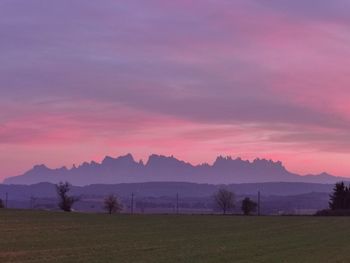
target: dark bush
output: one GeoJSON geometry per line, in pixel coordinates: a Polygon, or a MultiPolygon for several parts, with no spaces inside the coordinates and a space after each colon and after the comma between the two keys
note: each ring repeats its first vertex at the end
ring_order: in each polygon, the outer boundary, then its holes
{"type": "Polygon", "coordinates": [[[325,210],[321,210],[316,213],[315,215],[318,216],[350,216],[350,209],[340,209],[336,210],[326,209],[325,210]]]}

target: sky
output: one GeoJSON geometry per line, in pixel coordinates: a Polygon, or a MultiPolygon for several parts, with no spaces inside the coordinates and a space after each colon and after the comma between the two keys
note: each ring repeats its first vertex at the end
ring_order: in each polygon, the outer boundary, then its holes
{"type": "Polygon", "coordinates": [[[150,153],[172,155],[195,164],[206,162],[212,163],[219,154],[247,159],[264,158],[282,161],[290,171],[302,174],[327,172],[341,176],[350,176],[350,0],[176,0],[59,0],[0,0],[0,178],[21,174],[36,164],[44,163],[51,167],[69,166],[90,160],[101,161],[105,155],[115,156],[131,153],[138,159],[146,160],[150,153]]]}

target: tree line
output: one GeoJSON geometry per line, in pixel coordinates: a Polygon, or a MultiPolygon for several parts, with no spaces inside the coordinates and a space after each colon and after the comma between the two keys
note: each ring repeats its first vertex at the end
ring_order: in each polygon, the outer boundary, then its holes
{"type": "MultiPolygon", "coordinates": [[[[67,212],[71,212],[72,210],[73,204],[78,201],[80,201],[78,197],[71,196],[70,197],[69,192],[71,189],[71,185],[67,182],[60,182],[60,183],[56,185],[56,189],[58,197],[58,207],[63,211],[67,212]]],[[[110,194],[104,199],[104,203],[103,208],[111,215],[114,213],[119,213],[122,209],[122,205],[116,195],[110,194]]]]}
{"type": "MultiPolygon", "coordinates": [[[[330,196],[329,209],[323,210],[318,212],[318,215],[335,215],[334,212],[341,211],[342,216],[345,211],[349,211],[349,213],[345,213],[350,215],[350,186],[345,184],[344,182],[336,183],[330,196]],[[329,213],[330,210],[333,213],[329,213]]],[[[236,206],[236,199],[234,193],[225,188],[221,188],[213,195],[213,199],[216,209],[220,210],[224,215],[232,212],[236,206]]],[[[67,182],[61,182],[55,186],[58,198],[58,206],[62,211],[71,212],[75,203],[80,200],[78,197],[72,196],[69,193],[71,189],[71,185],[67,182]]],[[[111,215],[112,214],[121,212],[123,208],[122,203],[116,195],[110,194],[105,197],[103,201],[103,207],[106,212],[111,215]]],[[[244,215],[250,215],[256,212],[258,205],[256,202],[247,197],[240,202],[240,209],[244,215]]],[[[0,208],[5,208],[4,202],[0,198],[0,208]]]]}
{"type": "MultiPolygon", "coordinates": [[[[235,207],[235,194],[232,192],[224,188],[220,188],[214,195],[214,197],[215,205],[221,210],[224,215],[232,211],[235,207]]],[[[242,211],[244,215],[251,215],[251,214],[256,212],[258,204],[252,200],[248,197],[245,197],[241,202],[241,211],[242,211]]]]}
{"type": "MultiPolygon", "coordinates": [[[[71,190],[71,185],[67,182],[62,182],[56,185],[56,189],[58,197],[58,207],[63,211],[68,212],[72,211],[73,204],[79,200],[79,198],[69,195],[69,191],[71,190]]],[[[235,207],[235,194],[232,192],[224,188],[221,188],[214,194],[213,199],[215,204],[217,208],[221,210],[224,215],[232,211],[235,207]]],[[[117,213],[122,211],[123,207],[120,201],[116,195],[110,194],[104,198],[103,205],[104,210],[111,214],[117,213]]],[[[258,204],[247,197],[242,200],[241,205],[241,209],[244,215],[249,215],[255,212],[258,204]]]]}

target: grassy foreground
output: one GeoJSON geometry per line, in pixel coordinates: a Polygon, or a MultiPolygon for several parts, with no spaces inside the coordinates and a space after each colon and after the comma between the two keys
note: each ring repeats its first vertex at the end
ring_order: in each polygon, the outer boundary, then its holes
{"type": "Polygon", "coordinates": [[[338,262],[350,262],[350,218],[284,217],[247,217],[215,216],[137,215],[127,215],[113,216],[93,214],[71,214],[46,212],[1,210],[0,215],[0,262],[75,262],[99,262],[104,263],[113,262],[148,262],[152,263],[161,262],[191,263],[198,262],[338,262]]]}

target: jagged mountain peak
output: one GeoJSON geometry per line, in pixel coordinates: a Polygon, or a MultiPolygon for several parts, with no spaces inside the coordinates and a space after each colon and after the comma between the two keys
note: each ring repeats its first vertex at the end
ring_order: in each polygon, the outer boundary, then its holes
{"type": "Polygon", "coordinates": [[[309,182],[332,183],[341,179],[340,177],[335,177],[326,173],[316,176],[309,175],[305,176],[301,176],[290,172],[283,166],[282,162],[258,158],[252,161],[246,160],[239,158],[234,159],[230,156],[218,156],[212,165],[205,163],[195,166],[190,163],[180,160],[172,156],[159,155],[155,154],[150,155],[145,165],[141,160],[137,162],[131,154],[115,157],[106,156],[101,163],[93,162],[85,162],[77,167],[75,165],[71,170],[64,167],[57,169],[51,169],[43,165],[36,165],[29,171],[19,176],[7,178],[4,182],[10,184],[29,184],[43,182],[51,182],[56,183],[63,180],[68,181],[76,185],[83,185],[103,183],[124,183],[162,181],[174,181],[204,183],[245,183],[268,182],[309,182]]]}
{"type": "Polygon", "coordinates": [[[184,161],[178,159],[173,156],[174,155],[169,156],[153,154],[151,155],[150,155],[146,164],[147,167],[165,167],[169,166],[170,169],[170,167],[179,166],[177,167],[186,166],[192,166],[191,164],[184,161]]]}
{"type": "Polygon", "coordinates": [[[116,158],[115,158],[108,156],[105,157],[102,162],[101,165],[117,164],[124,163],[135,163],[134,157],[130,153],[116,158]]]}
{"type": "Polygon", "coordinates": [[[38,165],[35,165],[32,169],[32,170],[39,171],[44,170],[48,170],[49,169],[46,165],[42,164],[38,165]]]}

